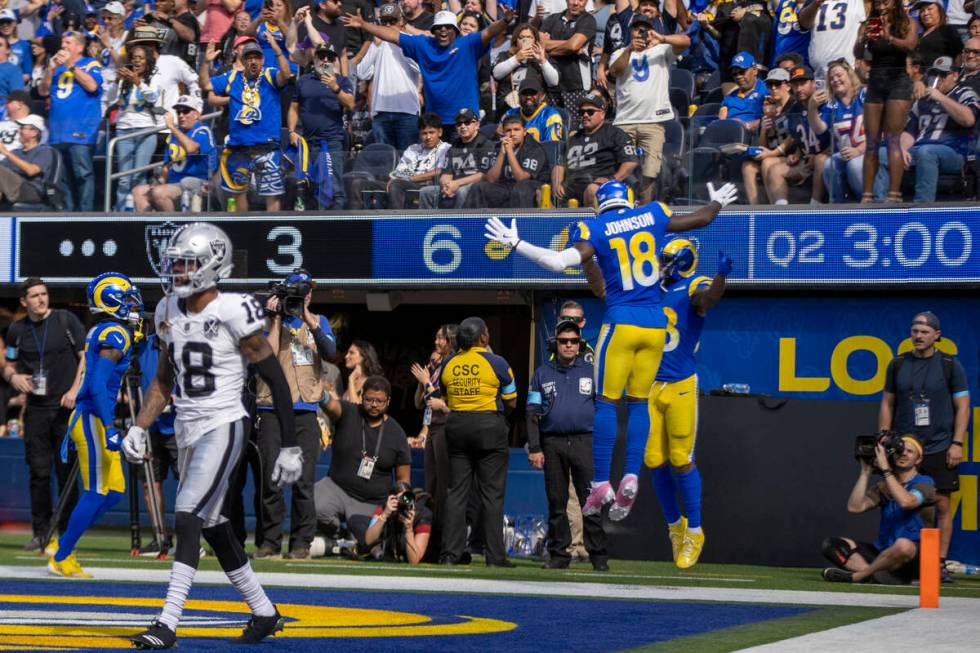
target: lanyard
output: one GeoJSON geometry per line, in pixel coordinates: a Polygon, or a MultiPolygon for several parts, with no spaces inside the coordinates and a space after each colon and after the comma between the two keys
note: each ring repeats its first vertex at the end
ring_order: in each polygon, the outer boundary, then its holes
{"type": "Polygon", "coordinates": [[[918,396],[923,399],[926,395],[925,390],[929,374],[934,364],[934,360],[939,355],[938,351],[931,356],[930,356],[927,364],[921,367],[921,372],[917,375],[912,375],[911,380],[911,384],[915,391],[916,376],[920,377],[921,381],[917,389],[918,396]]]}
{"type": "Polygon", "coordinates": [[[31,332],[37,346],[40,362],[40,369],[44,370],[44,353],[46,346],[47,334],[50,315],[44,321],[44,327],[42,340],[39,342],[36,332],[35,326],[33,321],[31,321],[31,332]]]}
{"type": "MultiPolygon", "coordinates": [[[[377,461],[383,436],[384,427],[386,420],[382,416],[382,422],[379,428],[377,441],[374,453],[373,460],[377,461]]],[[[366,442],[366,430],[365,426],[366,422],[362,417],[361,429],[362,443],[362,456],[367,457],[366,442]]]]}

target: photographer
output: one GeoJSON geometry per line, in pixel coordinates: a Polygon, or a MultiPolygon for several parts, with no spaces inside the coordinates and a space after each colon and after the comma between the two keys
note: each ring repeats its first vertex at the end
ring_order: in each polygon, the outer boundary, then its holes
{"type": "Polygon", "coordinates": [[[863,513],[877,507],[881,508],[881,518],[877,539],[873,544],[840,537],[828,537],[822,544],[823,554],[836,566],[824,569],[823,578],[830,582],[864,582],[870,579],[882,584],[908,584],[918,577],[920,529],[933,526],[936,496],[935,485],[930,477],[919,474],[917,467],[923,458],[923,447],[913,435],[896,436],[890,433],[879,437],[874,446],[874,465],[883,478],[869,488],[869,481],[873,470],[870,455],[859,456],[861,471],[848,499],[847,508],[850,513],[863,513]]]}
{"type": "Polygon", "coordinates": [[[385,505],[378,507],[368,523],[364,516],[355,516],[350,519],[351,528],[365,547],[372,548],[379,544],[378,557],[385,561],[406,561],[411,565],[418,565],[425,555],[429,542],[432,528],[433,514],[428,502],[429,496],[423,492],[416,493],[409,483],[397,482],[388,496],[385,505]],[[366,523],[367,527],[362,536],[358,531],[360,525],[366,523]]]}
{"type": "MultiPolygon", "coordinates": [[[[310,313],[309,308],[315,283],[307,271],[297,268],[285,281],[272,287],[273,294],[266,303],[268,339],[276,354],[290,388],[295,416],[297,443],[303,450],[303,474],[291,491],[291,527],[288,558],[304,559],[309,557],[309,547],[315,531],[316,517],[313,488],[316,463],[319,457],[320,429],[316,417],[317,406],[324,393],[322,382],[322,363],[336,355],[336,343],[326,317],[310,313]]],[[[272,481],[271,476],[281,440],[278,419],[272,418],[273,402],[271,389],[262,379],[258,379],[256,392],[260,454],[263,464],[263,480],[261,492],[261,533],[256,534],[261,544],[254,555],[256,559],[280,556],[283,520],[285,515],[283,493],[272,481]]]]}

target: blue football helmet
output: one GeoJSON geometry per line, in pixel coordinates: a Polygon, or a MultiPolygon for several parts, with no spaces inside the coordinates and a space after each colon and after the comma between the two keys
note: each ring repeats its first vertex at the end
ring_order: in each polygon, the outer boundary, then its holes
{"type": "Polygon", "coordinates": [[[663,247],[660,255],[662,279],[678,281],[691,276],[696,272],[698,260],[697,248],[693,242],[684,238],[674,238],[666,243],[663,247]]]}
{"type": "Polygon", "coordinates": [[[145,311],[143,301],[139,290],[125,274],[114,272],[105,272],[92,279],[87,286],[87,297],[89,308],[92,313],[105,313],[118,320],[129,324],[135,328],[135,334],[139,334],[145,311]]]}
{"type": "Polygon", "coordinates": [[[632,189],[623,182],[613,180],[603,183],[596,192],[595,199],[597,209],[600,214],[615,208],[623,208],[630,209],[634,208],[634,198],[632,189]]]}

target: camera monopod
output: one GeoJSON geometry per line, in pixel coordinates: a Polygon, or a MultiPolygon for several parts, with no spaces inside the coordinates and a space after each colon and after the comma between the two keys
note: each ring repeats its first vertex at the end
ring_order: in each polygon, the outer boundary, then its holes
{"type": "MultiPolygon", "coordinates": [[[[43,555],[48,555],[47,550],[56,530],[61,517],[67,506],[69,498],[75,489],[80,471],[79,462],[77,456],[69,473],[65,483],[62,487],[57,504],[53,513],[42,543],[42,548],[40,552],[43,555]]],[[[65,437],[70,437],[66,432],[65,437]]]]}
{"type": "MultiPolygon", "coordinates": [[[[147,442],[147,452],[143,462],[144,476],[146,481],[149,498],[151,524],[159,549],[157,559],[166,559],[168,554],[164,524],[164,519],[160,509],[160,505],[155,476],[152,464],[152,446],[148,437],[147,442]]],[[[142,392],[139,372],[131,370],[126,374],[124,386],[132,424],[136,424],[136,416],[142,403],[142,392]]],[[[133,482],[133,475],[131,472],[130,496],[131,528],[131,556],[138,556],[140,551],[139,517],[138,510],[138,498],[133,499],[136,495],[138,484],[133,482]]]]}

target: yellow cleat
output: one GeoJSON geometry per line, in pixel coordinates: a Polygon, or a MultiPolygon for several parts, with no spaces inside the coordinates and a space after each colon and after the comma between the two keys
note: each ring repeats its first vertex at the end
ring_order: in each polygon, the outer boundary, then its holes
{"type": "Polygon", "coordinates": [[[687,522],[686,517],[681,517],[678,523],[668,527],[669,537],[671,543],[672,553],[672,559],[676,562],[683,543],[685,532],[686,534],[687,522]]]}
{"type": "Polygon", "coordinates": [[[704,544],[705,536],[703,532],[699,533],[692,533],[686,530],[683,540],[682,546],[676,560],[677,567],[681,569],[686,569],[694,566],[697,562],[701,553],[704,544]]]}
{"type": "Polygon", "coordinates": [[[53,556],[49,558],[48,565],[49,573],[56,576],[74,579],[83,579],[92,578],[92,575],[84,571],[80,566],[73,552],[61,562],[56,561],[53,556]]]}
{"type": "Polygon", "coordinates": [[[58,538],[54,535],[44,549],[43,554],[50,557],[55,555],[58,550],[58,538]]]}

